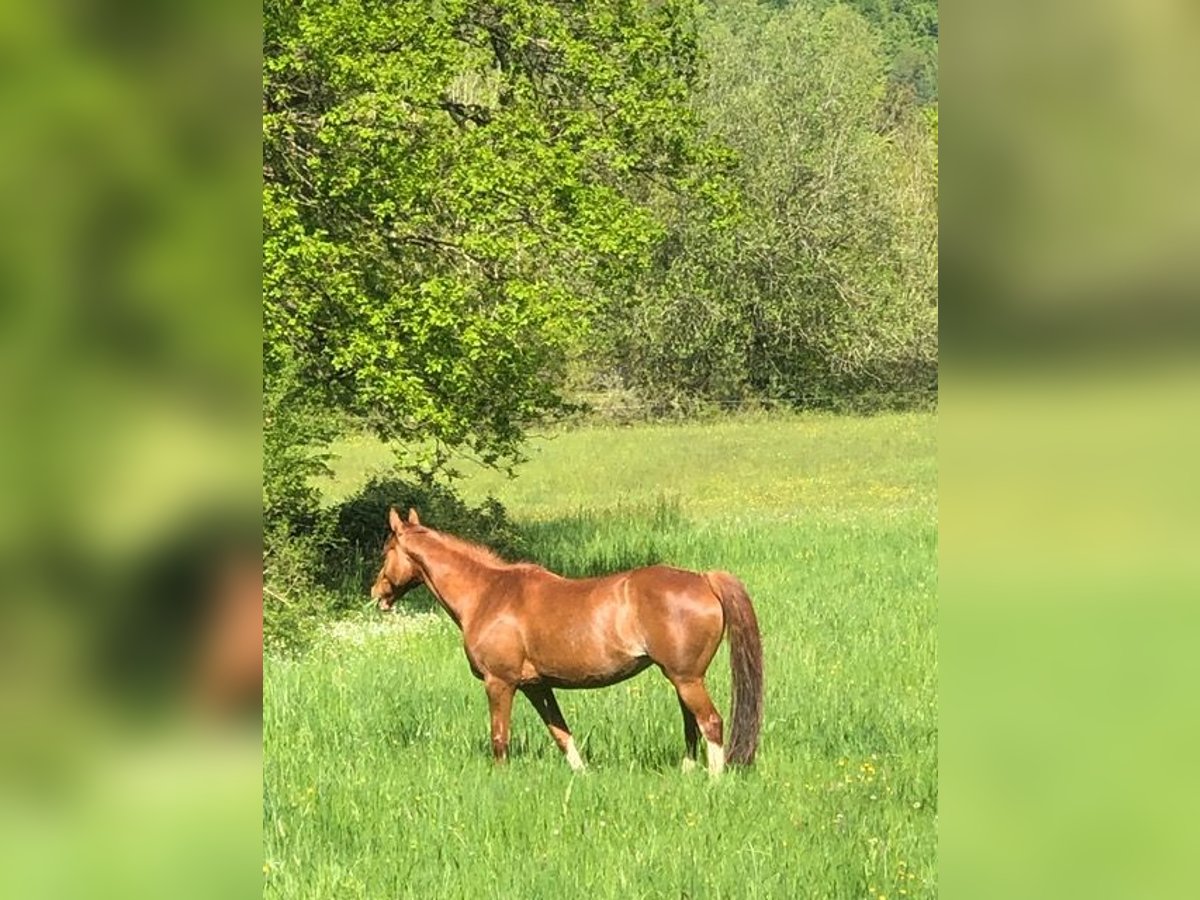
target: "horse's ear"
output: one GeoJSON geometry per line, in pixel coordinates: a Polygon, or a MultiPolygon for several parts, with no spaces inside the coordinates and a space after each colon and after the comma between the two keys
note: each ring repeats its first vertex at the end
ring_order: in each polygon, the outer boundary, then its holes
{"type": "Polygon", "coordinates": [[[389,509],[389,524],[393,532],[398,533],[403,532],[404,524],[398,512],[394,506],[389,509]]]}
{"type": "Polygon", "coordinates": [[[419,518],[418,514],[415,508],[410,508],[408,514],[408,523],[415,526],[421,524],[419,518]]]}

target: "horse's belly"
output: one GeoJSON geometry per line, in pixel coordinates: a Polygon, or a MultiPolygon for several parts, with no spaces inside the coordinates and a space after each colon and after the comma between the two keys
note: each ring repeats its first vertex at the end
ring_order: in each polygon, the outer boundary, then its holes
{"type": "Polygon", "coordinates": [[[552,687],[568,689],[605,687],[625,680],[641,672],[651,664],[649,657],[638,657],[616,665],[597,666],[575,665],[540,667],[535,666],[536,673],[535,680],[552,687]]]}

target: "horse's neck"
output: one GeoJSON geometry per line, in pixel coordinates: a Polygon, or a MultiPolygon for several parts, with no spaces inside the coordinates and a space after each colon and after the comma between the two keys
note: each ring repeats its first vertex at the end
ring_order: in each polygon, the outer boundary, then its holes
{"type": "Polygon", "coordinates": [[[496,572],[493,568],[481,563],[467,551],[445,542],[439,542],[438,546],[423,555],[423,564],[427,586],[459,626],[465,629],[467,621],[473,617],[480,601],[486,594],[489,583],[494,579],[496,572]]]}

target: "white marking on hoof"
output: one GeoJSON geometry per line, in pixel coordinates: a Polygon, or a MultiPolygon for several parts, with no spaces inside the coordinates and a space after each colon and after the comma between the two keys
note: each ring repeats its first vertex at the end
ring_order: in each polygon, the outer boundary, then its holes
{"type": "Polygon", "coordinates": [[[710,776],[715,778],[720,775],[724,767],[724,752],[723,747],[719,744],[706,740],[707,750],[708,771],[710,776]]]}
{"type": "Polygon", "coordinates": [[[573,737],[568,737],[565,753],[567,761],[572,770],[577,772],[585,770],[585,765],[579,753],[575,743],[573,737]]]}
{"type": "Polygon", "coordinates": [[[682,772],[686,774],[695,770],[697,766],[697,761],[689,756],[684,758],[681,766],[682,772]]]}

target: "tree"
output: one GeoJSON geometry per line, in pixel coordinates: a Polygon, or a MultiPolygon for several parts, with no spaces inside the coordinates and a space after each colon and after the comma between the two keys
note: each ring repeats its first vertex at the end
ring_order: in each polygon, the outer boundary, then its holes
{"type": "Polygon", "coordinates": [[[742,203],[736,225],[721,233],[696,220],[687,199],[670,201],[668,239],[661,244],[654,278],[644,281],[634,306],[613,317],[619,375],[651,397],[762,397],[821,404],[862,396],[924,394],[937,378],[937,282],[936,142],[918,106],[889,112],[887,62],[876,33],[861,16],[839,5],[818,14],[803,5],[775,11],[751,1],[718,5],[703,32],[709,70],[697,98],[697,109],[714,136],[737,154],[732,176],[742,203]]]}
{"type": "MultiPolygon", "coordinates": [[[[698,73],[697,38],[691,4],[677,0],[643,4],[613,0],[584,4],[561,0],[449,0],[436,4],[319,0],[302,3],[268,0],[265,6],[263,119],[264,365],[267,394],[279,402],[351,416],[400,446],[467,450],[492,463],[512,456],[527,424],[562,407],[558,386],[568,352],[581,340],[593,312],[644,268],[662,232],[649,200],[660,190],[704,194],[716,150],[701,140],[687,98],[698,73]]],[[[295,418],[268,407],[266,429],[295,418]]]]}
{"type": "Polygon", "coordinates": [[[859,12],[882,38],[884,54],[889,64],[889,90],[908,94],[920,104],[936,102],[938,94],[938,58],[939,10],[937,0],[800,0],[814,9],[823,10],[839,2],[859,12]]]}

